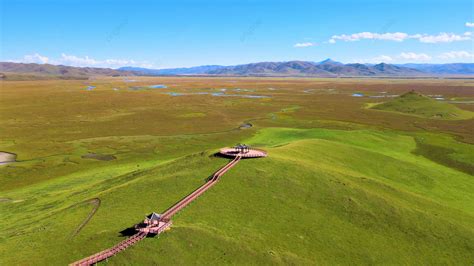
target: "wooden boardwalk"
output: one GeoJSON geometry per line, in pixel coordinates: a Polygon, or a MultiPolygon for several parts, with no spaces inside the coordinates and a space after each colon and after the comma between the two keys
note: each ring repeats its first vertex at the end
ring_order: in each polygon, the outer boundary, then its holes
{"type": "Polygon", "coordinates": [[[171,219],[171,217],[185,207],[194,200],[205,192],[219,181],[220,177],[236,164],[240,161],[241,157],[237,156],[229,163],[219,170],[202,186],[189,195],[173,206],[166,211],[162,216],[162,220],[166,221],[171,219]]]}
{"type": "Polygon", "coordinates": [[[146,237],[147,233],[141,232],[139,232],[134,235],[122,241],[113,247],[97,253],[91,256],[85,258],[81,260],[75,262],[69,265],[92,265],[96,263],[106,259],[113,256],[119,252],[123,250],[141,240],[146,237]]]}
{"type": "Polygon", "coordinates": [[[221,176],[234,166],[244,157],[250,158],[261,157],[266,157],[266,152],[259,150],[250,150],[248,154],[232,153],[227,149],[223,149],[220,153],[234,157],[234,159],[219,170],[204,184],[200,187],[171,207],[162,214],[158,223],[150,224],[143,228],[139,228],[136,234],[124,240],[113,247],[100,252],[70,264],[74,266],[80,266],[91,265],[113,256],[123,250],[145,238],[149,233],[156,234],[160,234],[171,226],[171,217],[184,208],[218,182],[221,176]]]}

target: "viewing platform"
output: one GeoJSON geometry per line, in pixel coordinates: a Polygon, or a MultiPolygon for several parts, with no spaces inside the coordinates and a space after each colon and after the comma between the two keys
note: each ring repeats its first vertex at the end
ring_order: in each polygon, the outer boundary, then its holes
{"type": "Polygon", "coordinates": [[[266,157],[268,152],[258,149],[251,148],[251,147],[244,144],[240,144],[234,147],[227,147],[220,149],[219,153],[222,155],[226,156],[233,157],[239,156],[243,158],[253,158],[266,157]]]}

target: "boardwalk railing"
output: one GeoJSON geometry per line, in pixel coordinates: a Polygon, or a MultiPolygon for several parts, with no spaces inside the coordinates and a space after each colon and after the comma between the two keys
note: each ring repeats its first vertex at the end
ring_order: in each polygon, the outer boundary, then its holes
{"type": "Polygon", "coordinates": [[[161,216],[164,221],[171,219],[171,217],[185,207],[191,202],[202,194],[215,184],[223,174],[227,172],[231,168],[240,161],[241,157],[237,156],[236,158],[229,163],[223,167],[214,174],[210,180],[209,180],[203,185],[187,196],[176,204],[170,208],[161,216]]]}
{"type": "Polygon", "coordinates": [[[146,237],[147,233],[141,232],[140,232],[124,240],[113,247],[100,252],[88,257],[73,263],[70,265],[79,266],[85,266],[94,264],[98,262],[106,259],[114,255],[130,246],[146,237]]]}

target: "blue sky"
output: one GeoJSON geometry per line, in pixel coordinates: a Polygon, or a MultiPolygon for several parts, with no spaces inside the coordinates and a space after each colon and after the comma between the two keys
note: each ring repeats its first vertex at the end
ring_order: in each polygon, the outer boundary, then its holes
{"type": "Polygon", "coordinates": [[[384,0],[285,1],[249,0],[191,1],[114,1],[96,0],[41,1],[1,0],[0,61],[49,63],[82,66],[116,67],[130,65],[158,68],[181,67],[210,64],[230,65],[264,61],[283,61],[296,60],[319,61],[328,58],[343,62],[395,63],[414,62],[434,63],[455,62],[474,62],[473,32],[474,28],[474,9],[472,0],[447,0],[443,1],[411,0],[388,1],[384,0]]]}

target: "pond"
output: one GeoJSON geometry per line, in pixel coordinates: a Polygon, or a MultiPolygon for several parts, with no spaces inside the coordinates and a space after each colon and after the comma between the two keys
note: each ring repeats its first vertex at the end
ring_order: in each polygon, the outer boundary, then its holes
{"type": "Polygon", "coordinates": [[[252,124],[247,122],[248,123],[245,123],[241,124],[239,128],[243,129],[250,128],[253,126],[252,124]]]}
{"type": "Polygon", "coordinates": [[[445,100],[444,96],[440,94],[435,94],[437,95],[427,95],[427,96],[432,98],[436,100],[440,100],[443,101],[445,100]]]}
{"type": "Polygon", "coordinates": [[[17,155],[13,153],[5,152],[0,152],[0,165],[5,164],[11,163],[16,161],[16,159],[17,155]]]}
{"type": "Polygon", "coordinates": [[[211,93],[205,92],[201,92],[187,93],[171,92],[165,92],[164,94],[172,96],[177,96],[194,95],[206,95],[211,93]]]}
{"type": "Polygon", "coordinates": [[[149,86],[149,88],[156,89],[163,89],[167,88],[167,86],[162,84],[156,84],[158,85],[153,85],[149,86]]]}

